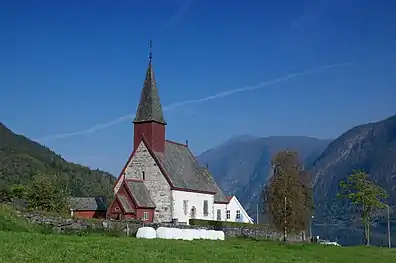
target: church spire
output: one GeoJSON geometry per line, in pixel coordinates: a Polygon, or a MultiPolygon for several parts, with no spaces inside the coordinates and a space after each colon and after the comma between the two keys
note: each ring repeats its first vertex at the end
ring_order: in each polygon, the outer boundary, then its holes
{"type": "Polygon", "coordinates": [[[164,118],[161,104],[160,99],[156,85],[152,63],[152,42],[150,39],[149,46],[149,61],[144,82],[143,88],[141,94],[140,100],[134,121],[134,123],[155,122],[165,125],[167,124],[164,118]]]}

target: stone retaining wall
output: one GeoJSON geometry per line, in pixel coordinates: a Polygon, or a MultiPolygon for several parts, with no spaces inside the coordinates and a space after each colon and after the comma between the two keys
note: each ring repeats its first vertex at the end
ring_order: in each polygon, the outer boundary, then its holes
{"type": "MultiPolygon", "coordinates": [[[[283,237],[282,233],[261,228],[253,227],[224,227],[202,226],[178,225],[170,223],[150,223],[144,224],[138,221],[119,221],[88,219],[65,218],[45,215],[38,213],[24,213],[20,212],[20,216],[22,216],[27,220],[32,223],[48,226],[47,227],[51,230],[58,233],[73,233],[94,232],[103,232],[107,231],[118,235],[135,236],[138,229],[143,226],[150,226],[156,229],[159,227],[175,227],[183,229],[191,229],[222,230],[225,234],[226,237],[239,237],[263,239],[281,240],[283,237]]],[[[303,241],[302,236],[289,236],[287,240],[294,242],[299,242],[303,241]]]]}

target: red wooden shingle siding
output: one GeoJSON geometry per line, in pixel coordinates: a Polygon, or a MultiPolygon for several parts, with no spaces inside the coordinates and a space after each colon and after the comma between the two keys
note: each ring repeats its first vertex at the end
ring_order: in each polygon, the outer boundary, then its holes
{"type": "Polygon", "coordinates": [[[118,194],[116,195],[121,194],[127,197],[128,201],[132,208],[135,212],[134,214],[128,213],[124,213],[121,205],[116,198],[115,198],[110,206],[109,205],[107,216],[114,219],[140,219],[143,220],[144,212],[148,212],[148,218],[145,222],[151,222],[153,221],[154,213],[154,208],[150,209],[151,208],[138,208],[131,198],[128,192],[125,188],[125,184],[123,184],[117,193],[118,194]],[[119,216],[119,214],[121,214],[121,218],[119,216]]]}
{"type": "Polygon", "coordinates": [[[73,216],[79,218],[83,218],[87,219],[92,218],[106,218],[106,211],[98,211],[90,210],[86,210],[84,211],[73,211],[73,216]]]}
{"type": "Polygon", "coordinates": [[[138,123],[134,124],[134,151],[138,147],[142,139],[142,135],[144,136],[149,146],[153,151],[157,152],[161,152],[163,153],[165,149],[165,125],[154,122],[149,122],[145,123],[138,123]]]}

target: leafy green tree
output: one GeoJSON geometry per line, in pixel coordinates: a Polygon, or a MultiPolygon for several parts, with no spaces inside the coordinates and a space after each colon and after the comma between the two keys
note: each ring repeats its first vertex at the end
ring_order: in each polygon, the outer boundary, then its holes
{"type": "Polygon", "coordinates": [[[12,195],[10,189],[6,188],[7,187],[2,187],[0,190],[0,202],[10,202],[11,200],[12,195]]]}
{"type": "Polygon", "coordinates": [[[10,190],[11,194],[12,197],[14,198],[21,199],[25,197],[26,193],[26,188],[22,185],[13,185],[10,190]]]}
{"type": "Polygon", "coordinates": [[[350,174],[346,180],[340,182],[340,192],[336,195],[340,198],[344,198],[348,199],[358,208],[364,228],[366,243],[368,247],[370,244],[370,227],[373,222],[374,216],[378,211],[387,207],[384,201],[388,196],[385,190],[381,187],[370,181],[368,175],[362,170],[354,170],[351,175],[350,174]]]}
{"type": "Polygon", "coordinates": [[[286,243],[288,233],[295,233],[307,230],[311,217],[313,207],[312,202],[312,190],[310,184],[310,176],[301,166],[297,152],[289,151],[283,151],[276,154],[272,161],[272,170],[273,174],[268,184],[265,188],[264,198],[267,205],[271,220],[273,224],[279,231],[283,231],[284,237],[286,243]]]}
{"type": "Polygon", "coordinates": [[[67,210],[68,204],[68,196],[65,190],[58,181],[56,177],[45,175],[36,175],[34,178],[28,194],[29,205],[31,208],[38,209],[50,212],[63,212],[67,210]]]}

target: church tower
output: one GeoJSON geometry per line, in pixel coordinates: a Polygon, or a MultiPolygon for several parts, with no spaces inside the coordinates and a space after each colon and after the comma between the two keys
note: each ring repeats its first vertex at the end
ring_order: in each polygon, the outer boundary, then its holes
{"type": "Polygon", "coordinates": [[[158,90],[157,88],[152,65],[152,50],[151,52],[152,44],[150,40],[150,45],[149,62],[143,87],[141,93],[140,101],[137,109],[136,116],[133,122],[134,124],[134,151],[139,145],[143,136],[146,140],[153,151],[158,152],[164,152],[165,148],[165,127],[167,123],[164,118],[158,90]]]}

